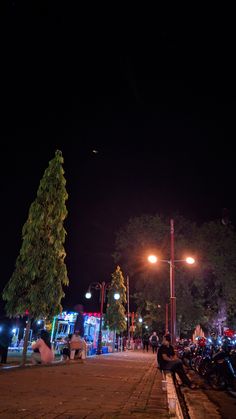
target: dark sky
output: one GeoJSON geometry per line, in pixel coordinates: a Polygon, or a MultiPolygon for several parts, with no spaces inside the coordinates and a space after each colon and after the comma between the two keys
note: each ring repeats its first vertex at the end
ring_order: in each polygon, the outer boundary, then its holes
{"type": "Polygon", "coordinates": [[[208,26],[174,27],[170,24],[160,30],[153,24],[134,28],[127,37],[119,30],[101,32],[102,22],[94,26],[94,20],[83,22],[83,16],[78,16],[71,10],[65,17],[62,10],[49,9],[44,1],[44,7],[24,10],[15,2],[9,2],[9,7],[5,9],[4,43],[1,58],[2,65],[1,86],[1,197],[1,288],[9,280],[21,245],[21,229],[27,217],[29,207],[35,197],[40,180],[56,149],[61,149],[65,160],[65,174],[69,193],[66,247],[70,286],[66,293],[65,306],[80,302],[85,303],[83,296],[89,282],[96,280],[109,280],[114,267],[111,255],[114,249],[115,232],[126,223],[130,217],[144,213],[162,213],[170,216],[177,211],[198,222],[220,219],[224,207],[228,208],[232,222],[236,222],[236,207],[234,202],[235,82],[235,65],[232,50],[236,35],[227,28],[208,26]]]}

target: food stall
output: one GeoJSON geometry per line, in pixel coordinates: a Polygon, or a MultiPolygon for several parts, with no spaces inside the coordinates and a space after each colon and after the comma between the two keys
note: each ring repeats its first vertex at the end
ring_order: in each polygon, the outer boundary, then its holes
{"type": "MultiPolygon", "coordinates": [[[[74,333],[74,326],[77,318],[78,312],[68,312],[64,311],[57,316],[55,316],[53,321],[51,335],[51,342],[53,343],[54,349],[56,353],[60,353],[61,349],[65,344],[66,339],[69,335],[74,333]]],[[[96,348],[97,344],[100,321],[100,313],[83,313],[84,321],[84,338],[87,344],[88,350],[87,356],[96,353],[96,348]]]]}

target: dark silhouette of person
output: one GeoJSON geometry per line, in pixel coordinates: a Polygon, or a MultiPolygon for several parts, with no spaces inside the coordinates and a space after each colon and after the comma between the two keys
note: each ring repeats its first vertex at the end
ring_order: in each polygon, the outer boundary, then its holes
{"type": "Polygon", "coordinates": [[[142,342],[143,340],[143,350],[144,352],[146,348],[147,353],[149,349],[149,337],[148,333],[145,333],[143,336],[142,342]]]}
{"type": "Polygon", "coordinates": [[[6,362],[7,364],[8,348],[10,345],[12,337],[11,328],[10,324],[9,324],[5,322],[3,324],[2,322],[0,333],[0,347],[1,363],[5,364],[6,362]]]}
{"type": "Polygon", "coordinates": [[[84,320],[83,309],[83,305],[79,304],[75,307],[75,308],[78,313],[77,316],[74,327],[74,331],[79,331],[81,337],[85,336],[84,335],[84,320]]]}
{"type": "Polygon", "coordinates": [[[149,340],[151,344],[153,353],[157,352],[158,345],[159,339],[159,338],[156,332],[154,331],[152,335],[150,336],[149,340]]]}

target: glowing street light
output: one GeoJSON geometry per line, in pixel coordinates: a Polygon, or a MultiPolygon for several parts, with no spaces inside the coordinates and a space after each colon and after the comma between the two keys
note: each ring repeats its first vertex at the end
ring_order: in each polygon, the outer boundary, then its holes
{"type": "Polygon", "coordinates": [[[153,264],[157,263],[158,259],[155,255],[149,255],[148,257],[148,261],[153,264]]]}
{"type": "Polygon", "coordinates": [[[85,295],[86,299],[91,299],[92,294],[90,294],[92,293],[88,291],[88,293],[87,291],[85,295]]]}
{"type": "Polygon", "coordinates": [[[191,257],[190,256],[184,259],[176,260],[174,258],[174,221],[172,218],[170,221],[171,250],[171,256],[170,260],[165,260],[157,259],[159,258],[155,255],[149,255],[147,259],[148,259],[149,263],[154,264],[160,261],[161,262],[165,262],[169,264],[170,268],[170,310],[171,314],[170,319],[170,327],[172,343],[175,344],[176,340],[176,300],[175,293],[174,270],[174,264],[177,262],[185,262],[189,264],[193,264],[195,263],[195,259],[191,257]]]}
{"type": "Polygon", "coordinates": [[[191,257],[188,257],[184,260],[186,260],[186,263],[190,264],[194,264],[195,263],[195,259],[191,257]]]}

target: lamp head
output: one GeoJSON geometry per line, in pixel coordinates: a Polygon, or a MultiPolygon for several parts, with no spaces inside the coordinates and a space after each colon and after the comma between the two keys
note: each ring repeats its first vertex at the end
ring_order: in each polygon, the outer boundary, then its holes
{"type": "Polygon", "coordinates": [[[186,259],[186,263],[190,264],[194,264],[195,263],[195,259],[191,257],[187,257],[186,259]]]}
{"type": "Polygon", "coordinates": [[[85,295],[86,299],[90,299],[91,297],[91,293],[89,290],[85,295]]]}
{"type": "Polygon", "coordinates": [[[148,259],[149,262],[153,264],[157,262],[158,262],[158,258],[154,255],[149,255],[147,259],[148,259]]]}

